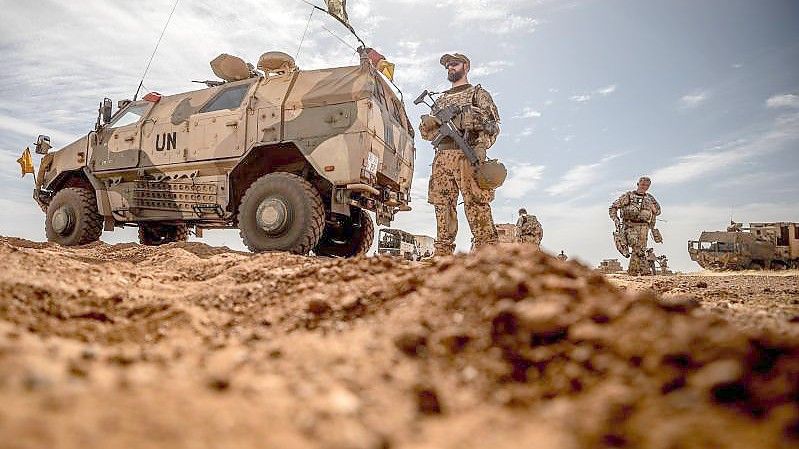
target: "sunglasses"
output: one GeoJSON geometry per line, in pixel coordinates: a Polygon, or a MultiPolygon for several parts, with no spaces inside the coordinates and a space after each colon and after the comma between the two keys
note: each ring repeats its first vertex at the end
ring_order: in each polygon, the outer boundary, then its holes
{"type": "Polygon", "coordinates": [[[445,68],[455,67],[459,66],[463,64],[462,62],[453,61],[446,64],[445,68]]]}

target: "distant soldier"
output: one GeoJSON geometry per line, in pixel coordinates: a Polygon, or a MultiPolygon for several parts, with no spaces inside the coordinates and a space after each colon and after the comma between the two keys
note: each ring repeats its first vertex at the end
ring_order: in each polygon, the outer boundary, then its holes
{"type": "Polygon", "coordinates": [[[609,208],[609,214],[615,225],[618,233],[626,239],[626,243],[631,249],[628,273],[632,275],[647,274],[650,270],[646,261],[646,252],[649,229],[655,219],[661,212],[660,206],[653,196],[647,192],[652,183],[649,177],[641,177],[638,182],[636,190],[627,192],[620,196],[609,208]],[[617,213],[621,209],[621,218],[617,213]]]}
{"type": "Polygon", "coordinates": [[[535,245],[536,250],[540,249],[540,244],[543,237],[543,229],[540,223],[534,215],[529,215],[526,210],[526,209],[522,208],[518,210],[519,217],[516,223],[518,243],[527,243],[535,245]]]}
{"type": "Polygon", "coordinates": [[[566,261],[568,260],[568,256],[565,253],[563,249],[557,256],[558,259],[565,262],[566,261]]]}
{"type": "MultiPolygon", "coordinates": [[[[428,202],[434,205],[437,225],[437,235],[435,246],[435,255],[451,255],[454,251],[458,225],[456,208],[459,191],[463,196],[465,213],[474,238],[474,248],[497,243],[498,237],[489,203],[494,200],[494,190],[482,189],[476,182],[473,168],[463,152],[451,138],[444,138],[436,149],[429,183],[428,202]]],[[[499,132],[499,116],[498,111],[489,93],[479,85],[474,86],[469,83],[467,76],[471,61],[464,55],[456,53],[442,55],[439,62],[447,69],[447,77],[453,86],[437,98],[433,106],[434,111],[451,105],[466,106],[453,121],[480,158],[485,160],[487,149],[493,145],[499,132]]],[[[441,123],[434,115],[424,115],[420,127],[422,139],[430,141],[436,139],[441,123]]]]}
{"type": "Polygon", "coordinates": [[[648,248],[646,251],[646,259],[648,267],[650,272],[647,274],[655,275],[657,274],[656,263],[657,258],[653,248],[648,248]]]}
{"type": "Polygon", "coordinates": [[[660,267],[660,270],[661,274],[670,274],[670,272],[668,266],[668,260],[667,256],[663,255],[657,257],[657,260],[660,267]]]}

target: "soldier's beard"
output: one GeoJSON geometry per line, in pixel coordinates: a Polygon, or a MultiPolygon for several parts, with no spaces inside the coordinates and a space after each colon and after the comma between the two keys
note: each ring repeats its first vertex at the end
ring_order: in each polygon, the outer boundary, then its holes
{"type": "Polygon", "coordinates": [[[462,69],[456,71],[448,72],[448,80],[453,83],[458,81],[462,79],[465,75],[465,71],[466,70],[462,69]]]}

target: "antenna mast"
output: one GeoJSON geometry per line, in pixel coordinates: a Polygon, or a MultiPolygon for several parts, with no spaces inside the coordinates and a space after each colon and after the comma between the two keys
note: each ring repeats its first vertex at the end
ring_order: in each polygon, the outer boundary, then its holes
{"type": "Polygon", "coordinates": [[[180,0],[175,0],[167,20],[156,43],[155,47],[150,57],[140,81],[135,94],[132,101],[136,101],[139,93],[143,85],[143,82],[149,70],[153,60],[156,53],[167,28],[175,11],[178,4],[180,0]]]}

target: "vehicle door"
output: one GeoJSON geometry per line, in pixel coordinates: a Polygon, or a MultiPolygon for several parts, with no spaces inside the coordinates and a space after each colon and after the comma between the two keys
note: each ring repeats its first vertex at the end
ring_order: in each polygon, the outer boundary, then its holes
{"type": "Polygon", "coordinates": [[[141,142],[141,128],[142,118],[148,114],[152,106],[152,102],[141,101],[130,104],[117,114],[108,125],[104,126],[101,130],[90,137],[91,153],[89,157],[89,166],[95,171],[103,171],[123,169],[136,167],[139,163],[141,142]]]}
{"type": "Polygon", "coordinates": [[[241,156],[244,152],[248,111],[248,93],[256,81],[251,79],[225,85],[195,114],[190,117],[189,130],[189,146],[186,157],[187,161],[207,160],[241,156]]]}

